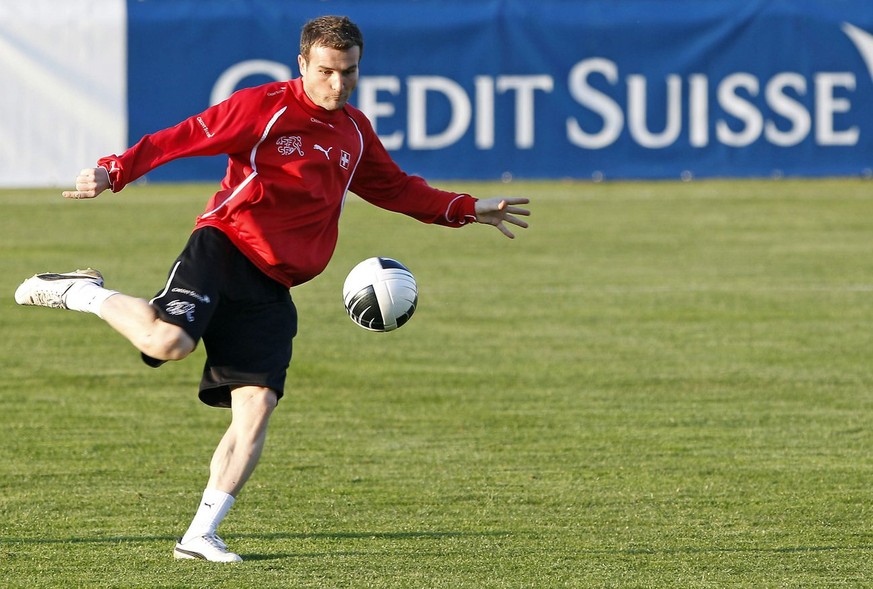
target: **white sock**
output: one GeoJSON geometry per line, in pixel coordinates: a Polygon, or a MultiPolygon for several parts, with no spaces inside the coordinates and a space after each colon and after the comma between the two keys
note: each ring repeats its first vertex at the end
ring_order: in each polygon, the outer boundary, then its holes
{"type": "Polygon", "coordinates": [[[234,503],[236,498],[226,493],[213,489],[206,489],[196,513],[188,529],[180,542],[184,543],[195,537],[213,534],[234,503]]]}
{"type": "Polygon", "coordinates": [[[100,313],[100,309],[105,300],[119,292],[101,287],[91,281],[84,281],[75,282],[66,293],[65,300],[68,309],[84,312],[90,312],[102,318],[100,313]]]}

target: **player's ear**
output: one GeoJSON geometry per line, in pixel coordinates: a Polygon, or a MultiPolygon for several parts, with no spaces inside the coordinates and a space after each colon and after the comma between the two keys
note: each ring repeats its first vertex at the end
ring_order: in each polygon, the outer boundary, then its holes
{"type": "Polygon", "coordinates": [[[306,67],[306,59],[300,54],[298,54],[297,61],[300,74],[303,75],[305,71],[306,67]]]}

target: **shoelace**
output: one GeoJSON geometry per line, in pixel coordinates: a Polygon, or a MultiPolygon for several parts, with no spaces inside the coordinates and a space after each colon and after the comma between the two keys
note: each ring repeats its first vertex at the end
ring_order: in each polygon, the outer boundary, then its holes
{"type": "Polygon", "coordinates": [[[60,295],[60,297],[53,291],[44,290],[42,291],[36,291],[32,293],[31,299],[36,305],[54,308],[66,308],[63,299],[65,292],[60,295]]]}
{"type": "Polygon", "coordinates": [[[203,536],[204,539],[213,546],[222,550],[227,550],[227,544],[216,534],[209,535],[203,536]]]}

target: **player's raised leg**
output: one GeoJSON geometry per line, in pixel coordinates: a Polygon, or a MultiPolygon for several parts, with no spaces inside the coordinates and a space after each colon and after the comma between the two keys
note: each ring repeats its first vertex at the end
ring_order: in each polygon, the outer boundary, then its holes
{"type": "MultiPolygon", "coordinates": [[[[90,268],[66,273],[43,273],[37,274],[26,280],[15,290],[15,301],[20,305],[65,309],[72,309],[70,303],[79,304],[83,307],[88,306],[96,293],[111,295],[111,291],[103,289],[103,277],[99,271],[90,268]]],[[[104,297],[96,303],[102,304],[104,297]]],[[[83,308],[73,310],[87,310],[83,308]]]]}
{"type": "Polygon", "coordinates": [[[21,305],[65,309],[92,313],[102,318],[132,343],[137,349],[151,357],[160,360],[178,360],[188,355],[195,347],[195,341],[180,327],[161,321],[153,307],[143,299],[132,297],[104,287],[104,279],[99,271],[90,268],[66,273],[45,273],[37,274],[23,282],[15,292],[15,301],[21,305]]]}
{"type": "Polygon", "coordinates": [[[169,360],[180,360],[192,352],[196,346],[194,339],[179,326],[160,320],[154,307],[144,299],[120,294],[106,299],[100,310],[100,315],[106,322],[127,339],[141,352],[152,358],[162,361],[169,360]]]}

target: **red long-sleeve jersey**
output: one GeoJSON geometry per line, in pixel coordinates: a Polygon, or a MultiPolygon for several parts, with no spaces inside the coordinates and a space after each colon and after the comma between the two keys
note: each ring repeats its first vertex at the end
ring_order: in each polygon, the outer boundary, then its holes
{"type": "Polygon", "coordinates": [[[300,78],[287,82],[277,82],[238,91],[227,100],[168,129],[148,135],[122,154],[103,157],[97,163],[108,171],[113,193],[160,165],[182,157],[228,154],[228,167],[220,189],[209,201],[205,211],[196,220],[195,229],[207,226],[219,228],[263,272],[288,287],[308,281],[324,270],[334,251],[338,236],[338,222],[348,190],[377,206],[413,217],[423,222],[457,227],[475,220],[475,197],[433,189],[422,178],[405,174],[390,157],[363,112],[349,105],[338,111],[328,111],[313,104],[304,93],[300,78]]]}

